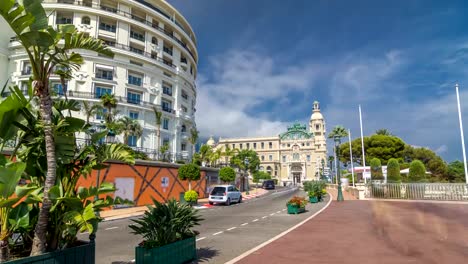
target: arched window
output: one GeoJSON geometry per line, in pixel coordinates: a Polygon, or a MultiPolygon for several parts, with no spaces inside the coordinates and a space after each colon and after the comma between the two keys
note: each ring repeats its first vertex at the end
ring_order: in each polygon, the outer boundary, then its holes
{"type": "Polygon", "coordinates": [[[263,171],[264,169],[263,165],[262,167],[261,165],[259,168],[260,171],[263,171]]]}
{"type": "Polygon", "coordinates": [[[268,174],[272,175],[270,174],[272,174],[272,170],[271,166],[267,166],[266,170],[268,174]]]}
{"type": "Polygon", "coordinates": [[[89,17],[86,16],[81,18],[83,19],[81,20],[82,24],[90,25],[90,21],[91,22],[89,17]]]}
{"type": "Polygon", "coordinates": [[[181,132],[186,132],[186,130],[187,130],[185,125],[182,125],[181,128],[181,132]]]}

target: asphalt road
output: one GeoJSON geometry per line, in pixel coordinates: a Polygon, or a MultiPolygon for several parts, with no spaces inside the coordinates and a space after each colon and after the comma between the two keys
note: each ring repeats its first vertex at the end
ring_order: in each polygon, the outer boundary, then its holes
{"type": "MultiPolygon", "coordinates": [[[[218,206],[208,209],[201,209],[200,213],[204,221],[195,229],[201,233],[197,236],[198,259],[195,263],[224,263],[238,256],[256,246],[270,239],[300,222],[323,207],[327,203],[307,204],[307,212],[299,215],[287,215],[285,205],[288,199],[294,195],[300,194],[305,195],[301,191],[290,189],[278,189],[258,198],[245,201],[240,204],[234,204],[230,206],[218,206]]],[[[128,225],[132,223],[130,218],[105,222],[100,224],[96,240],[96,263],[105,264],[130,263],[135,257],[135,246],[143,239],[139,236],[131,234],[128,225]]]]}

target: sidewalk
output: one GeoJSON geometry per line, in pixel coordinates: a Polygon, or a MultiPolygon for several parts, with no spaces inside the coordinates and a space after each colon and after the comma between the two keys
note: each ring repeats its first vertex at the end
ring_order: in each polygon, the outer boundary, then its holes
{"type": "MultiPolygon", "coordinates": [[[[108,221],[131,217],[143,215],[147,208],[146,206],[138,206],[140,207],[135,207],[116,209],[108,210],[100,212],[100,216],[105,219],[103,221],[108,221]]],[[[263,195],[269,191],[259,188],[257,189],[255,188],[250,191],[248,196],[244,191],[242,194],[244,200],[251,199],[263,195]]],[[[208,203],[208,198],[198,199],[198,206],[194,207],[197,209],[202,209],[210,207],[208,203]]]]}
{"type": "Polygon", "coordinates": [[[277,264],[301,263],[393,263],[465,263],[468,256],[468,228],[466,220],[468,216],[468,205],[454,204],[441,204],[411,203],[353,200],[348,193],[344,192],[345,202],[336,202],[336,190],[330,190],[335,199],[326,210],[292,231],[241,259],[237,263],[245,264],[269,263],[277,264]]]}

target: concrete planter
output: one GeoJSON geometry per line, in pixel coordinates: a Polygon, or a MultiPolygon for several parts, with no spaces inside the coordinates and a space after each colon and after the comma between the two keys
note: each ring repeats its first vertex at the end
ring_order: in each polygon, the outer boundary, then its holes
{"type": "Polygon", "coordinates": [[[175,242],[161,247],[155,248],[145,248],[140,246],[136,247],[136,264],[174,264],[185,263],[192,260],[196,259],[197,255],[196,248],[196,237],[192,237],[187,239],[175,242]]]}
{"type": "Polygon", "coordinates": [[[301,207],[293,205],[287,205],[287,210],[288,214],[299,214],[305,212],[305,208],[303,207],[301,207]]]}
{"type": "Polygon", "coordinates": [[[74,247],[65,249],[60,251],[52,252],[36,256],[22,258],[5,262],[3,263],[7,264],[33,264],[56,263],[70,263],[91,264],[95,263],[95,242],[85,242],[81,241],[82,243],[81,245],[74,247]]]}

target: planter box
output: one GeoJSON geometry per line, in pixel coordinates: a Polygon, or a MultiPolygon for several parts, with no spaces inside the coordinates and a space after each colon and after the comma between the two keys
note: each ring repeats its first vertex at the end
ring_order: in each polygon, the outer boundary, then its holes
{"type": "Polygon", "coordinates": [[[305,212],[305,208],[302,208],[297,206],[291,205],[287,205],[287,210],[288,214],[297,214],[305,212]]]}
{"type": "Polygon", "coordinates": [[[319,202],[319,198],[317,197],[309,197],[309,202],[312,203],[318,203],[319,202]]]}
{"type": "Polygon", "coordinates": [[[175,242],[161,247],[155,248],[145,248],[140,246],[136,247],[136,264],[175,264],[184,263],[196,259],[196,238],[192,237],[187,239],[175,242]]]}
{"type": "Polygon", "coordinates": [[[65,249],[60,251],[52,252],[36,256],[23,258],[4,262],[6,264],[38,264],[49,263],[53,264],[57,263],[78,264],[95,264],[95,242],[83,242],[84,244],[74,247],[65,249]]]}

